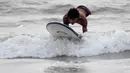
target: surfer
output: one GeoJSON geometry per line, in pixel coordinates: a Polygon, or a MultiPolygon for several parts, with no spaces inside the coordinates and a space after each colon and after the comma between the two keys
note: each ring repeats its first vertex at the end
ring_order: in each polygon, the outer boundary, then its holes
{"type": "Polygon", "coordinates": [[[73,26],[74,23],[77,23],[81,25],[82,27],[83,34],[85,32],[87,32],[87,25],[88,23],[86,17],[89,17],[87,16],[91,15],[91,11],[86,7],[82,5],[81,5],[76,8],[71,8],[68,12],[68,13],[64,15],[63,19],[63,23],[67,25],[69,25],[70,22],[73,26]]]}

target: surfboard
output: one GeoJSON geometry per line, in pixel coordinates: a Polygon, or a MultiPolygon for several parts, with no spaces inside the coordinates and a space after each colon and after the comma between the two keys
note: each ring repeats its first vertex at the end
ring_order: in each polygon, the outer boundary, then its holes
{"type": "Polygon", "coordinates": [[[59,38],[68,38],[81,39],[81,36],[70,27],[67,25],[57,22],[51,22],[47,24],[46,27],[47,31],[54,37],[59,38]]]}

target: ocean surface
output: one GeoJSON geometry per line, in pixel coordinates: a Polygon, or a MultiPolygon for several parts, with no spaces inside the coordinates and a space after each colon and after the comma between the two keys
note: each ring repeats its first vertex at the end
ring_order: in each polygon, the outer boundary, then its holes
{"type": "Polygon", "coordinates": [[[130,0],[64,0],[66,1],[60,0],[0,0],[0,72],[3,73],[59,73],[130,73],[130,0]],[[88,22],[88,32],[82,34],[81,26],[77,24],[73,25],[70,25],[70,27],[83,36],[82,41],[78,42],[70,41],[66,39],[59,39],[55,40],[48,32],[46,29],[46,24],[50,22],[62,22],[62,18],[69,9],[73,7],[77,7],[79,5],[85,5],[91,10],[92,14],[88,18],[87,16],[88,22]]]}

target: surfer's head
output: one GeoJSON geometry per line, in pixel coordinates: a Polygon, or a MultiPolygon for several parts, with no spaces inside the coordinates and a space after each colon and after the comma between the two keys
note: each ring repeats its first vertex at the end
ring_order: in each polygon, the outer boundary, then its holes
{"type": "Polygon", "coordinates": [[[78,19],[80,14],[79,13],[77,9],[75,8],[71,8],[68,12],[68,16],[70,23],[74,24],[77,20],[78,19]]]}

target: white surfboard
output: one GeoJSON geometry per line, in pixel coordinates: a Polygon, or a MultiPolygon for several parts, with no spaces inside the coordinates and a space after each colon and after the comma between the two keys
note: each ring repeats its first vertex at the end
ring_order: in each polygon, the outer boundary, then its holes
{"type": "Polygon", "coordinates": [[[71,28],[67,25],[61,23],[55,22],[51,22],[47,24],[46,27],[49,33],[53,36],[59,38],[68,38],[81,39],[81,36],[71,28]]]}

